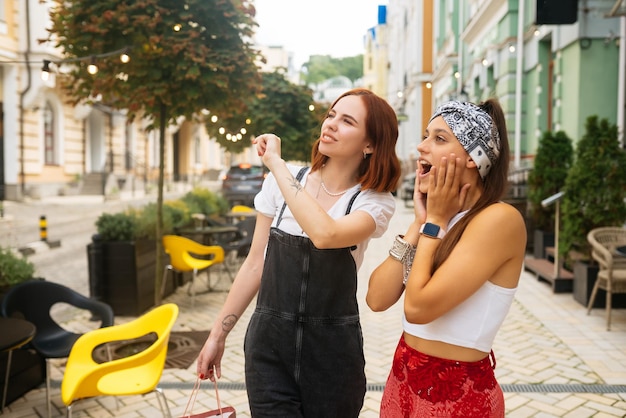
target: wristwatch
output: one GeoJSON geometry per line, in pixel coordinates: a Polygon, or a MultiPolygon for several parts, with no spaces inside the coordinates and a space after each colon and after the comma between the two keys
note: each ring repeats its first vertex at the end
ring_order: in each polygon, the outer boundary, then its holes
{"type": "Polygon", "coordinates": [[[389,255],[397,261],[404,262],[410,254],[411,250],[415,248],[412,244],[403,239],[404,235],[396,235],[395,239],[391,249],[389,251],[389,255]]]}
{"type": "Polygon", "coordinates": [[[439,226],[435,224],[427,222],[421,225],[419,232],[424,235],[433,238],[441,239],[445,236],[446,232],[439,226]]]}

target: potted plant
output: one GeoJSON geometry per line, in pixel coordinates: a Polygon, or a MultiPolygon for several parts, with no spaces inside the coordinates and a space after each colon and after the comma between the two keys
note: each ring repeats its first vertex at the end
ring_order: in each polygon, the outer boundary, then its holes
{"type": "Polygon", "coordinates": [[[13,251],[11,248],[5,248],[0,246],[0,300],[10,287],[23,282],[33,279],[35,268],[34,264],[32,263],[22,255],[13,251]]]}
{"type": "MultiPolygon", "coordinates": [[[[626,152],[620,147],[617,137],[617,127],[605,119],[599,120],[597,116],[591,116],[586,120],[585,133],[577,145],[575,160],[566,178],[562,206],[562,228],[559,241],[559,251],[574,272],[573,291],[574,298],[582,304],[587,305],[597,270],[591,257],[591,249],[586,237],[591,229],[603,226],[623,226],[626,219],[626,152]]],[[[603,301],[604,297],[598,297],[597,301],[603,301]]]]}
{"type": "MultiPolygon", "coordinates": [[[[128,210],[114,214],[104,213],[96,221],[97,234],[92,237],[92,242],[87,245],[90,292],[91,296],[110,304],[116,315],[138,316],[154,305],[160,302],[162,296],[166,296],[174,292],[178,283],[171,281],[166,282],[165,293],[161,295],[162,268],[157,268],[157,238],[156,234],[157,206],[154,202],[141,208],[128,210]]],[[[203,209],[210,214],[224,213],[225,209],[218,205],[209,203],[202,207],[197,202],[204,200],[210,202],[219,200],[205,189],[198,188],[179,199],[165,202],[163,206],[163,234],[174,234],[178,230],[191,224],[191,214],[203,209]],[[195,207],[186,202],[196,202],[195,207]]]]}
{"type": "Polygon", "coordinates": [[[571,140],[563,130],[555,133],[546,130],[540,139],[535,158],[533,168],[528,177],[528,197],[530,216],[534,231],[533,240],[533,254],[535,258],[546,258],[545,248],[554,245],[555,217],[555,210],[553,206],[545,208],[540,203],[545,199],[561,191],[573,160],[573,148],[571,140]]]}

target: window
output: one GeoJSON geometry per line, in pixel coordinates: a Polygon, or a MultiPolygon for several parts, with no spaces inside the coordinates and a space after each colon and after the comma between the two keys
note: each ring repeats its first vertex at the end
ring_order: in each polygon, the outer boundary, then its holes
{"type": "Polygon", "coordinates": [[[201,143],[200,136],[196,135],[194,139],[194,163],[197,165],[201,164],[201,143]]]}
{"type": "Polygon", "coordinates": [[[44,157],[46,165],[58,165],[57,145],[57,141],[55,128],[56,120],[55,113],[51,104],[47,101],[45,105],[43,113],[44,125],[44,157]]]}

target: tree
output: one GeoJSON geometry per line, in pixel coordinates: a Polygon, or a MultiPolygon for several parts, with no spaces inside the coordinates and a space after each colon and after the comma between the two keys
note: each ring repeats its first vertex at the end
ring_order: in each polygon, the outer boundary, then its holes
{"type": "Polygon", "coordinates": [[[352,57],[347,57],[338,59],[338,63],[337,65],[341,74],[347,77],[351,80],[353,84],[359,79],[363,78],[363,55],[359,55],[352,57]]]}
{"type": "Polygon", "coordinates": [[[259,95],[252,96],[247,104],[247,112],[243,114],[237,114],[215,122],[207,122],[207,131],[216,137],[219,143],[233,152],[239,152],[250,145],[248,138],[267,132],[274,133],[282,138],[281,152],[285,160],[309,161],[312,143],[319,137],[319,129],[321,116],[324,109],[314,104],[311,90],[304,86],[293,84],[286,79],[281,70],[275,72],[262,74],[262,87],[259,95]],[[248,136],[244,139],[236,141],[232,140],[236,133],[241,133],[241,128],[245,128],[245,132],[248,136]],[[315,106],[310,110],[311,105],[315,106]]]}
{"type": "Polygon", "coordinates": [[[353,57],[337,58],[333,58],[328,55],[312,55],[309,59],[303,66],[303,81],[308,85],[315,85],[334,77],[340,76],[344,76],[350,79],[353,84],[363,77],[363,55],[358,55],[353,57]]]}
{"type": "Polygon", "coordinates": [[[599,121],[597,116],[590,116],[585,123],[586,132],[577,145],[575,161],[568,173],[565,183],[562,210],[563,231],[560,235],[559,250],[562,255],[569,255],[569,251],[577,251],[583,254],[586,259],[590,259],[590,249],[586,237],[589,231],[597,227],[623,225],[626,220],[626,206],[624,202],[626,195],[626,153],[620,146],[617,137],[617,126],[610,124],[605,118],[599,121]]]}
{"type": "MultiPolygon", "coordinates": [[[[60,76],[62,85],[75,104],[99,102],[116,109],[126,109],[130,121],[137,117],[145,117],[151,122],[148,129],[160,129],[160,161],[157,206],[157,272],[155,280],[156,289],[160,289],[162,263],[161,254],[165,129],[182,116],[190,120],[203,112],[213,114],[231,114],[244,107],[244,98],[256,94],[259,77],[255,61],[259,55],[250,42],[256,24],[254,20],[255,10],[250,0],[143,0],[132,2],[113,0],[75,0],[61,3],[50,12],[51,24],[49,40],[64,53],[64,60],[55,64],[67,66],[65,75],[60,76]],[[109,53],[126,49],[131,60],[125,64],[109,53]],[[86,69],[89,63],[97,64],[98,72],[92,75],[86,69]]],[[[160,292],[156,292],[156,302],[160,304],[160,292]]]]}
{"type": "Polygon", "coordinates": [[[531,212],[535,227],[544,231],[554,231],[555,211],[553,207],[544,208],[540,203],[545,199],[561,191],[564,185],[567,174],[573,159],[573,148],[571,140],[564,131],[552,132],[546,130],[540,140],[535,159],[533,168],[529,175],[528,182],[528,199],[531,206],[531,212]]]}

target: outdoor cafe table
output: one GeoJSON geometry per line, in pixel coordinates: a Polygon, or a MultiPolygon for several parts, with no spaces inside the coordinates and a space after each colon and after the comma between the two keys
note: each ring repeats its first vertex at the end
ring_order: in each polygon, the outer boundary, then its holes
{"type": "Polygon", "coordinates": [[[0,351],[4,352],[8,352],[7,359],[7,366],[4,381],[4,385],[2,397],[2,404],[0,408],[1,413],[4,409],[6,402],[10,374],[10,370],[13,350],[17,349],[30,342],[35,335],[36,329],[35,325],[25,320],[17,318],[10,318],[0,317],[0,351]]]}
{"type": "Polygon", "coordinates": [[[209,226],[185,228],[181,229],[178,231],[180,235],[188,237],[197,241],[197,237],[201,237],[200,242],[205,245],[213,245],[220,241],[218,238],[225,235],[234,235],[239,229],[234,225],[222,225],[218,226],[209,226]]]}
{"type": "Polygon", "coordinates": [[[257,211],[255,210],[253,211],[230,211],[223,215],[229,222],[235,224],[238,220],[242,220],[246,218],[255,217],[257,216],[257,211]]]}

